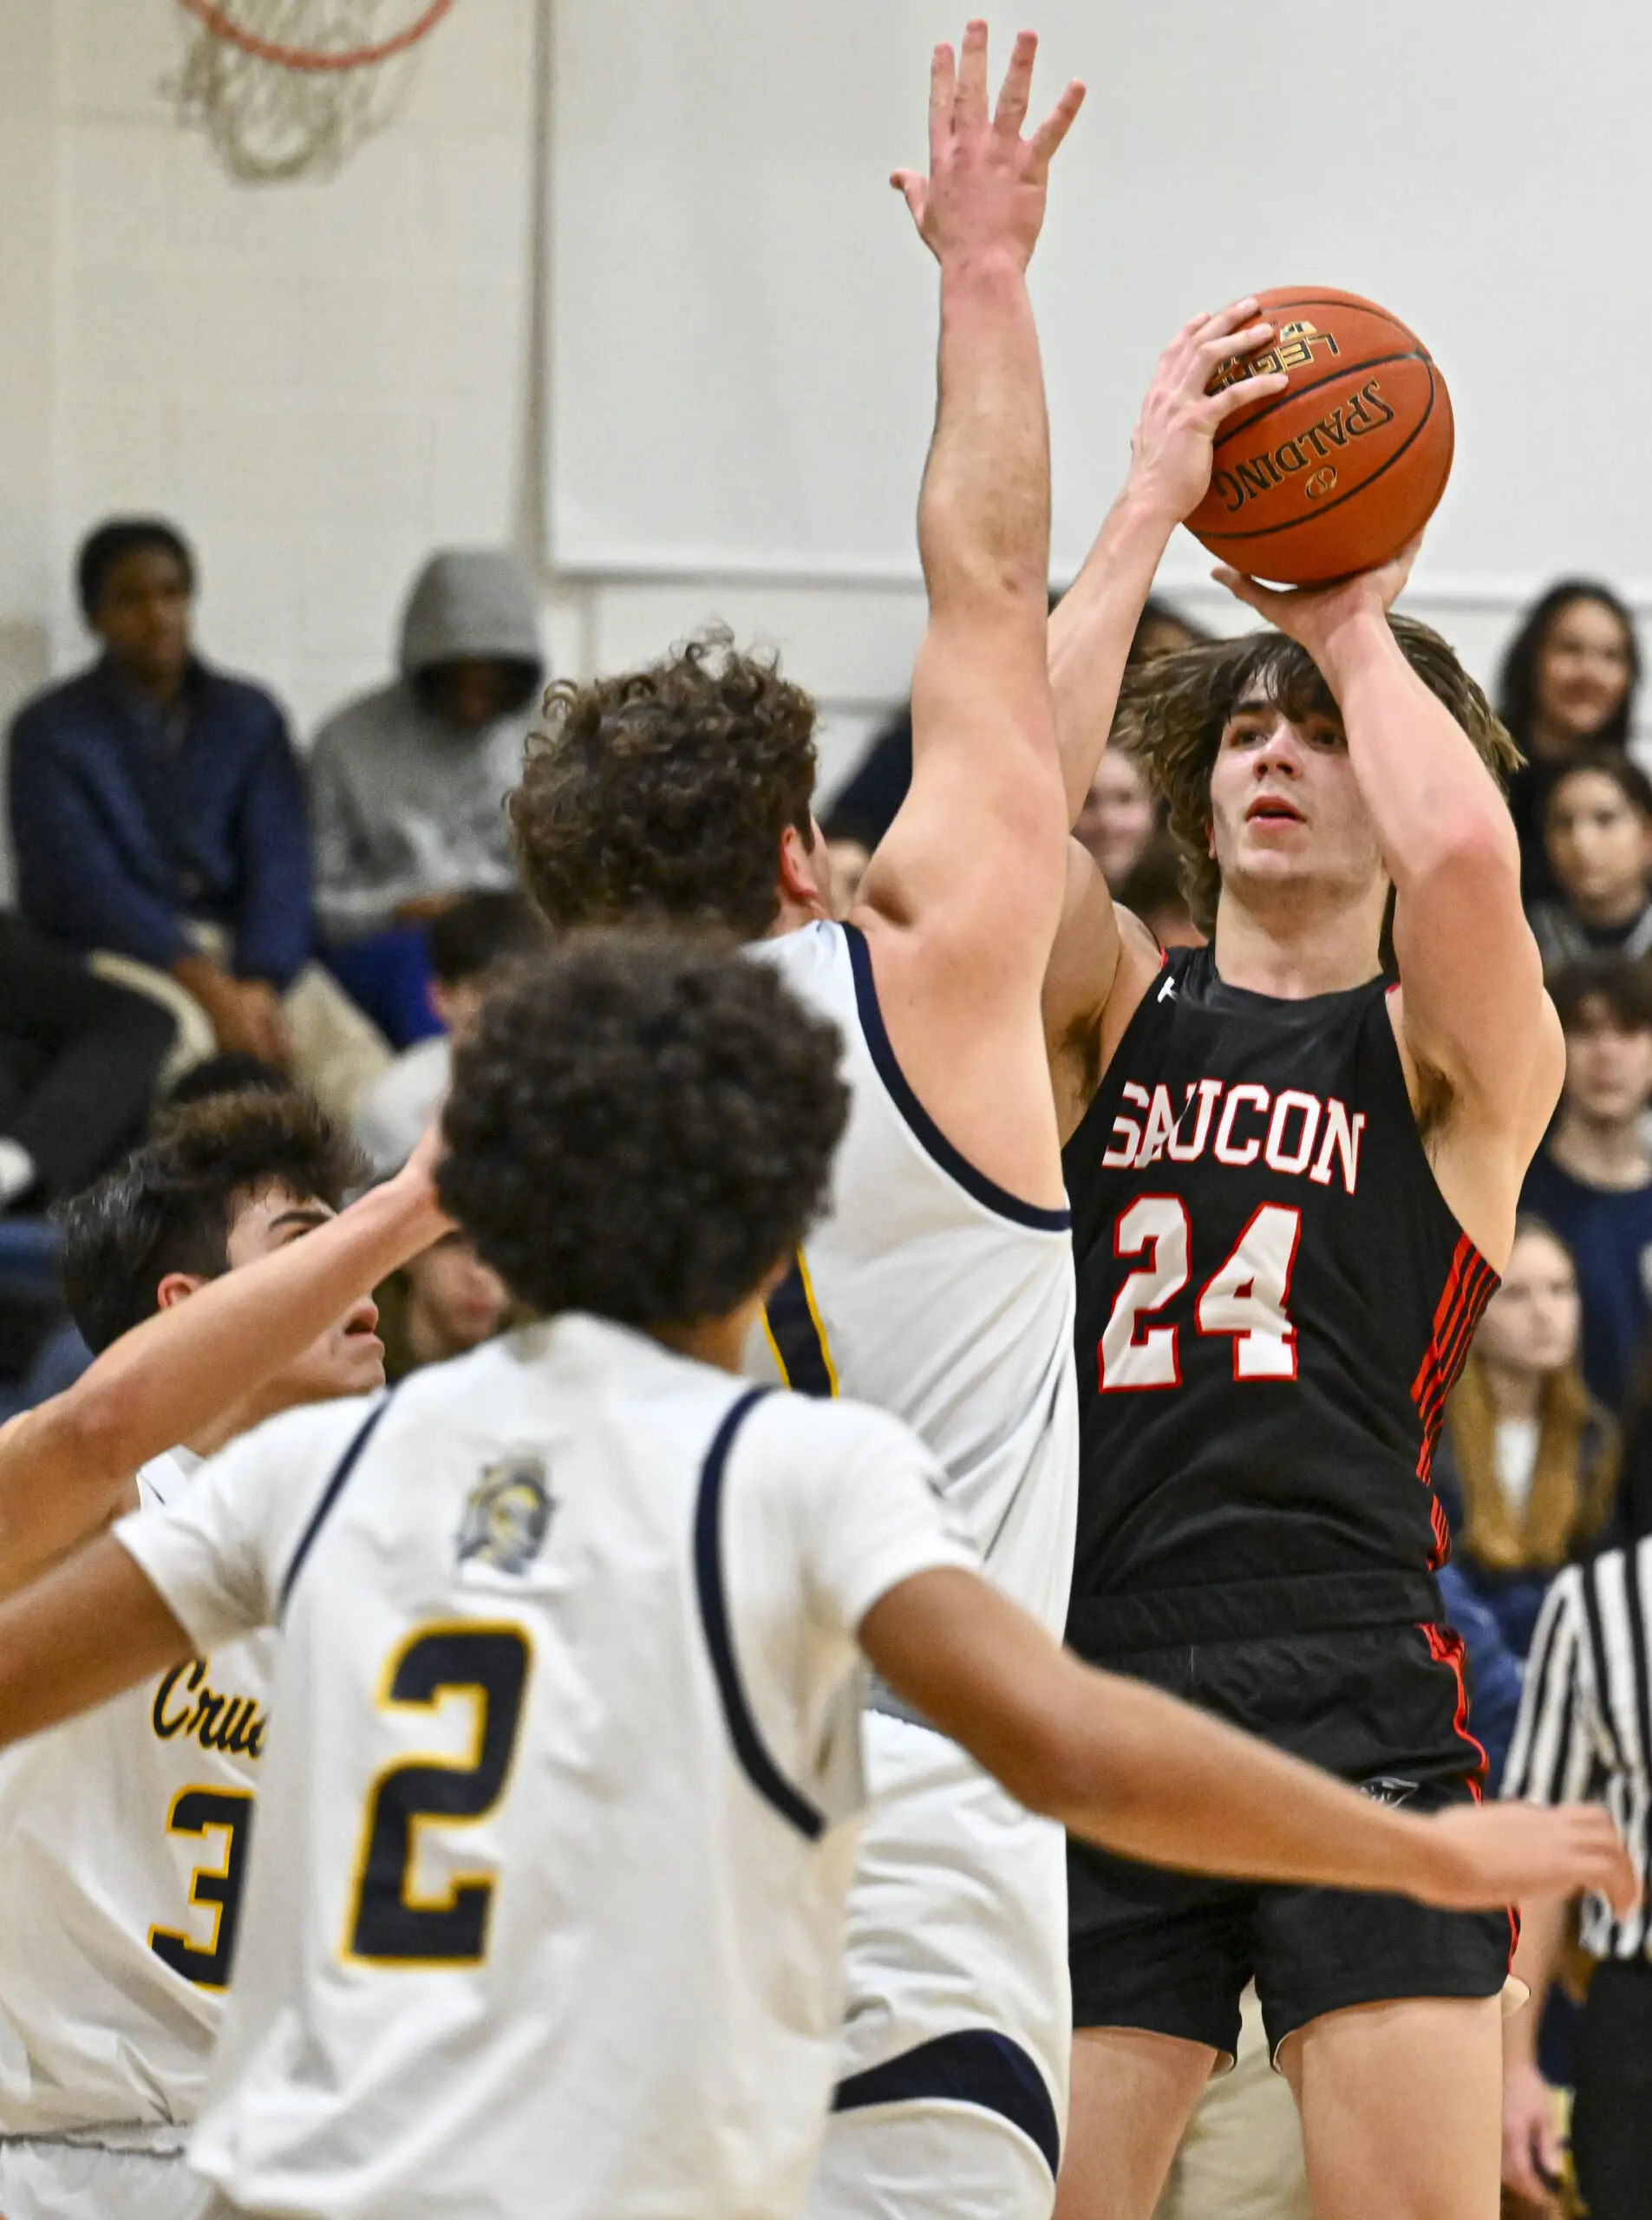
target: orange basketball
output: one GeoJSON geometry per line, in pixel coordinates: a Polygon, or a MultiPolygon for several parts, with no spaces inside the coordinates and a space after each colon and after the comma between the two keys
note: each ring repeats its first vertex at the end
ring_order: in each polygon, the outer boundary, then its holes
{"type": "Polygon", "coordinates": [[[1290,585],[1316,583],[1385,563],[1421,530],[1442,496],[1453,458],[1453,420],[1446,382],[1422,343],[1400,321],[1369,300],[1330,288],[1279,288],[1259,296],[1259,317],[1277,328],[1273,343],[1256,356],[1223,364],[1211,391],[1245,377],[1284,370],[1290,383],[1279,395],[1230,417],[1216,440],[1211,487],[1186,525],[1208,550],[1241,572],[1290,585]]]}

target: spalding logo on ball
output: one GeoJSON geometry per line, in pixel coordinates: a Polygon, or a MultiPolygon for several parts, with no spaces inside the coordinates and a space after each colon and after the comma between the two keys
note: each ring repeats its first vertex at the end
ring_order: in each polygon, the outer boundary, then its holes
{"type": "Polygon", "coordinates": [[[1259,317],[1275,325],[1276,338],[1265,350],[1222,365],[1210,389],[1214,392],[1253,375],[1284,371],[1290,383],[1281,394],[1227,420],[1216,442],[1211,488],[1186,524],[1207,549],[1241,572],[1289,585],[1316,583],[1387,562],[1422,530],[1443,494],[1453,458],[1453,421],[1446,382],[1425,346],[1407,327],[1369,299],[1327,288],[1279,288],[1258,296],[1259,317]]]}

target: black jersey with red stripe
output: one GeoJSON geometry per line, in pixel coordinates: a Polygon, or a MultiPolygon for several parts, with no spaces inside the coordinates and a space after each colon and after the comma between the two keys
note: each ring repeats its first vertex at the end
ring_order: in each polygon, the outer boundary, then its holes
{"type": "Polygon", "coordinates": [[[1083,1433],[1078,1540],[1069,1640],[1095,1657],[1176,1644],[1437,1618],[1433,1571],[1449,1544],[1430,1474],[1446,1396],[1495,1278],[1441,1197],[1416,1126],[1381,983],[1296,1001],[1237,989],[1219,978],[1211,950],[1174,950],[1126,1031],[1094,1102],[1064,1152],[1078,1271],[1077,1337],[1083,1433]]]}

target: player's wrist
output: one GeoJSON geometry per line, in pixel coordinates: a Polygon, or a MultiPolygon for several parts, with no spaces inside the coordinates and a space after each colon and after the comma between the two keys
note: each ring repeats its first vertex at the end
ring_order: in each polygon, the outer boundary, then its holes
{"type": "Polygon", "coordinates": [[[1156,545],[1160,553],[1183,518],[1184,506],[1156,464],[1133,464],[1104,526],[1104,534],[1124,547],[1136,543],[1156,545]]]}
{"type": "Polygon", "coordinates": [[[1015,243],[1002,237],[983,240],[970,239],[942,243],[937,250],[941,271],[944,306],[949,299],[956,301],[976,297],[996,303],[1015,299],[1025,292],[1027,258],[1015,243]]]}

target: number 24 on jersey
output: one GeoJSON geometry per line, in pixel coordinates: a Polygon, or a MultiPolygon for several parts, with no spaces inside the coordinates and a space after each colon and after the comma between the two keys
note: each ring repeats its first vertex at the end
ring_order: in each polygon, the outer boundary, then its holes
{"type": "MultiPolygon", "coordinates": [[[[1186,1206],[1178,1196],[1142,1195],[1121,1214],[1114,1231],[1114,1254],[1122,1258],[1143,1257],[1143,1264],[1125,1277],[1099,1343],[1099,1384],[1102,1392],[1169,1388],[1181,1384],[1180,1325],[1152,1322],[1190,1283],[1191,1226],[1186,1206]]],[[[1201,1289],[1193,1312],[1198,1334],[1231,1338],[1233,1376],[1237,1381],[1295,1379],[1297,1367],[1296,1336],[1287,1306],[1302,1222],[1299,1209],[1266,1203],[1255,1211],[1227,1259],[1201,1289]]]]}

